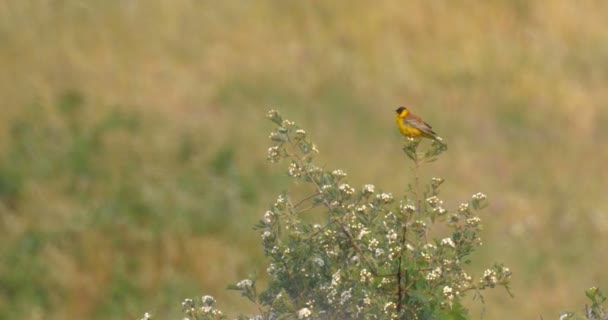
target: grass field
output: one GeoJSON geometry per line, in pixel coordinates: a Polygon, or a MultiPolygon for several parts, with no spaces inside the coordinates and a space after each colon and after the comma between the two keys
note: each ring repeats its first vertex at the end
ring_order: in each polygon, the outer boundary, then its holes
{"type": "Polygon", "coordinates": [[[372,184],[399,195],[411,177],[400,149],[401,141],[393,122],[394,109],[403,103],[425,118],[451,146],[442,159],[423,168],[424,177],[441,176],[447,179],[441,196],[453,208],[479,190],[489,195],[490,206],[482,217],[485,224],[484,246],[470,269],[478,271],[492,261],[502,261],[513,270],[513,299],[499,290],[488,295],[484,307],[477,301],[467,303],[475,318],[498,319],[553,319],[559,311],[582,308],[585,288],[595,285],[607,290],[608,192],[607,148],[608,128],[608,35],[606,25],[607,1],[407,1],[249,1],[139,0],[119,1],[0,1],[0,302],[0,319],[133,319],[148,311],[158,319],[179,317],[180,302],[186,297],[212,293],[230,313],[252,309],[225,286],[266,268],[257,237],[251,227],[286,185],[282,169],[265,163],[269,125],[263,118],[266,110],[274,107],[306,129],[319,148],[321,163],[347,171],[352,185],[372,184]]]}

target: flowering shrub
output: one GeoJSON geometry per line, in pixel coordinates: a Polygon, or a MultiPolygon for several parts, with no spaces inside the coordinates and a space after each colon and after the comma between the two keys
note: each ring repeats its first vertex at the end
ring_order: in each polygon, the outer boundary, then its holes
{"type": "MultiPolygon", "coordinates": [[[[229,287],[258,305],[260,313],[249,319],[464,319],[468,314],[459,301],[468,292],[480,296],[483,290],[499,286],[508,289],[511,271],[500,264],[495,264],[476,277],[466,272],[464,265],[470,262],[469,257],[482,243],[480,236],[482,226],[478,211],[487,205],[487,196],[479,192],[453,210],[444,207],[438,189],[445,180],[433,177],[427,184],[421,183],[417,174],[419,165],[434,160],[446,149],[444,145],[434,142],[423,152],[418,151],[420,140],[407,139],[403,151],[414,163],[414,176],[407,195],[396,197],[370,184],[357,188],[348,182],[346,173],[340,169],[327,170],[314,163],[318,149],[310,140],[307,133],[293,122],[282,118],[277,111],[270,111],[267,116],[277,126],[270,135],[272,145],[268,150],[268,160],[273,163],[286,162],[286,173],[302,186],[308,186],[309,194],[299,198],[287,193],[280,194],[255,227],[260,233],[263,250],[270,262],[266,270],[269,278],[266,290],[258,293],[255,279],[246,279],[229,287]],[[310,214],[324,222],[316,224],[308,222],[310,214]]],[[[184,310],[188,319],[221,319],[225,316],[214,308],[214,299],[207,296],[196,305],[191,299],[184,302],[184,310]]]]}

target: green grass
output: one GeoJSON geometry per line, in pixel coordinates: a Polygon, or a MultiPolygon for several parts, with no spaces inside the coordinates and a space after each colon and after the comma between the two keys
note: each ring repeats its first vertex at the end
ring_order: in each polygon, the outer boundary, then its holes
{"type": "Polygon", "coordinates": [[[481,4],[428,1],[367,3],[359,1],[344,3],[209,2],[205,1],[93,2],[84,4],[71,0],[49,5],[0,0],[0,109],[0,282],[0,318],[134,318],[149,310],[176,317],[181,298],[204,293],[216,294],[222,309],[234,311],[243,305],[224,286],[255,271],[263,273],[261,254],[251,227],[285,184],[280,172],[265,163],[268,125],[263,119],[264,111],[274,107],[306,128],[318,145],[326,167],[343,167],[358,184],[371,183],[398,194],[404,189],[407,174],[391,112],[404,103],[420,114],[447,140],[451,148],[439,161],[423,169],[424,176],[445,176],[443,197],[449,205],[480,190],[488,194],[491,203],[484,218],[487,239],[476,268],[498,259],[513,268],[515,300],[491,295],[486,301],[486,318],[555,316],[559,310],[577,308],[585,302],[579,293],[593,285],[608,287],[602,244],[608,240],[607,172],[605,168],[608,108],[606,51],[608,43],[604,25],[606,4],[592,1],[568,2],[491,1],[481,4]]]}

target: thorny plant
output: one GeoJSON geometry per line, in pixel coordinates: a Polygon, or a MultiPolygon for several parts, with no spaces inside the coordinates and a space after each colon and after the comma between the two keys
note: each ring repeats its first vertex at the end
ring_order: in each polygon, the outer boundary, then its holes
{"type": "MultiPolygon", "coordinates": [[[[482,290],[499,286],[508,289],[512,271],[500,264],[495,264],[475,278],[464,269],[464,265],[470,263],[469,257],[482,243],[480,236],[482,226],[478,211],[487,205],[486,195],[478,192],[454,210],[447,210],[439,196],[439,188],[445,180],[435,177],[423,186],[418,176],[419,165],[435,160],[446,148],[433,141],[426,151],[419,151],[420,139],[406,139],[403,151],[414,164],[412,181],[405,196],[395,199],[391,193],[378,191],[374,185],[366,184],[358,190],[348,183],[345,172],[339,169],[327,170],[316,165],[314,161],[318,151],[305,131],[273,110],[266,115],[276,126],[269,136],[273,144],[268,150],[268,160],[273,163],[286,162],[288,175],[302,187],[309,187],[309,194],[297,199],[287,192],[281,193],[255,227],[260,232],[264,253],[270,261],[267,269],[268,285],[266,290],[258,294],[255,279],[245,279],[230,287],[258,305],[259,315],[240,319],[464,319],[468,314],[459,301],[469,291],[483,300],[482,290]],[[320,215],[321,224],[310,223],[307,215],[320,215]]],[[[216,309],[206,296],[200,307],[187,300],[188,319],[221,319],[225,316],[216,309]]]]}

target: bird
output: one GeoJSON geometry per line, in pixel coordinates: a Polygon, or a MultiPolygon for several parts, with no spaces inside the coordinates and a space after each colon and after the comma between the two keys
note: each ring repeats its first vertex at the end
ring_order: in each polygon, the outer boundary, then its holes
{"type": "Polygon", "coordinates": [[[395,119],[398,127],[402,135],[408,137],[415,138],[422,137],[434,140],[438,142],[443,145],[445,145],[441,137],[438,136],[432,129],[431,125],[422,120],[422,118],[412,113],[405,107],[402,106],[396,109],[396,114],[395,119]]]}

